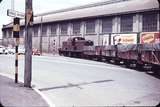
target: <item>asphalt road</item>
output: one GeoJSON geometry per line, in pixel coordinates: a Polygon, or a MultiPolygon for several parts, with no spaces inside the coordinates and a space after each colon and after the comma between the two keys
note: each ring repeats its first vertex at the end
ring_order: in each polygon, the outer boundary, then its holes
{"type": "MultiPolygon", "coordinates": [[[[113,65],[99,62],[84,60],[64,57],[58,56],[33,56],[33,77],[32,84],[48,97],[56,106],[149,106],[153,106],[157,105],[160,101],[160,80],[147,74],[143,72],[139,72],[135,70],[128,69],[113,65]]],[[[14,57],[16,56],[10,55],[0,55],[0,73],[8,74],[14,77],[14,57]]],[[[24,64],[24,56],[21,55],[19,58],[19,78],[23,80],[24,64]]]]}

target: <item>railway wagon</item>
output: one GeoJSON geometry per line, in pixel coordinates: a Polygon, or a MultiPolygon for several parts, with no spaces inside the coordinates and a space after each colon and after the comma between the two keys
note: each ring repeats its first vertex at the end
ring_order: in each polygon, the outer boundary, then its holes
{"type": "Polygon", "coordinates": [[[156,71],[160,72],[160,68],[159,70],[160,64],[160,33],[158,32],[145,32],[138,34],[133,37],[129,36],[131,37],[128,38],[121,36],[119,40],[119,43],[117,43],[117,56],[119,60],[119,61],[123,61],[128,67],[132,66],[136,67],[140,69],[142,69],[142,67],[146,65],[150,65],[152,67],[153,71],[158,72],[156,71]]]}
{"type": "Polygon", "coordinates": [[[137,63],[138,58],[139,60],[139,55],[138,46],[140,45],[134,44],[126,44],[128,45],[124,44],[126,45],[118,45],[117,48],[118,49],[117,52],[117,56],[119,59],[119,60],[124,62],[127,67],[132,67],[130,66],[135,67],[137,63]]]}
{"type": "Polygon", "coordinates": [[[154,72],[155,71],[156,73],[160,73],[160,32],[150,33],[150,32],[148,33],[142,33],[141,36],[141,45],[142,43],[141,52],[141,59],[142,61],[151,65],[154,72]]]}

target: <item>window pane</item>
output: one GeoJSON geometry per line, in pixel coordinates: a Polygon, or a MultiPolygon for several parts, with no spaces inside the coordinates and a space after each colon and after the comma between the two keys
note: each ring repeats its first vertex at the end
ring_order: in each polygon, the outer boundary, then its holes
{"type": "Polygon", "coordinates": [[[42,27],[42,36],[47,36],[47,26],[45,25],[43,26],[42,27]]]}
{"type": "Polygon", "coordinates": [[[65,24],[61,24],[61,35],[68,35],[68,24],[64,23],[65,24]]]}
{"type": "Polygon", "coordinates": [[[94,34],[95,32],[95,20],[93,21],[87,21],[86,24],[86,34],[94,34]]]}
{"type": "Polygon", "coordinates": [[[12,30],[10,30],[12,29],[8,30],[8,37],[11,38],[12,36],[12,30]]]}
{"type": "Polygon", "coordinates": [[[6,38],[7,36],[6,30],[4,30],[3,33],[3,38],[6,38]]]}
{"type": "Polygon", "coordinates": [[[24,28],[20,28],[20,37],[23,37],[24,35],[24,28]]]}
{"type": "Polygon", "coordinates": [[[73,34],[76,34],[74,35],[79,34],[80,34],[80,25],[81,27],[80,22],[74,22],[73,25],[73,34]]]}
{"type": "Polygon", "coordinates": [[[51,33],[52,37],[54,35],[56,35],[57,26],[55,25],[51,25],[50,29],[51,27],[51,33]]]}
{"type": "Polygon", "coordinates": [[[111,33],[112,31],[112,18],[105,18],[107,19],[103,19],[102,22],[102,33],[111,33]]]}
{"type": "Polygon", "coordinates": [[[36,27],[34,27],[34,36],[38,36],[38,26],[36,27]]]}
{"type": "Polygon", "coordinates": [[[142,18],[143,22],[142,29],[144,32],[154,31],[157,31],[157,14],[155,13],[145,13],[147,14],[143,14],[143,20],[142,18]]]}
{"type": "Polygon", "coordinates": [[[132,32],[133,30],[133,16],[131,15],[123,15],[125,16],[121,16],[121,32],[132,32]]]}

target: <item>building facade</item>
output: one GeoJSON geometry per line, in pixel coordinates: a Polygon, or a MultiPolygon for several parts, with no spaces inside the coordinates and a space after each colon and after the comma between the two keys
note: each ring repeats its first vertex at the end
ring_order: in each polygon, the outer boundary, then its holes
{"type": "MultiPolygon", "coordinates": [[[[66,40],[71,37],[79,36],[94,41],[94,45],[104,45],[104,37],[113,34],[128,34],[146,32],[160,32],[160,13],[159,4],[158,0],[142,0],[144,1],[136,0],[112,0],[110,1],[106,1],[87,5],[70,8],[51,12],[46,13],[37,15],[34,19],[34,23],[32,32],[33,40],[33,48],[36,48],[46,53],[56,53],[58,49],[62,46],[62,42],[66,40]]],[[[10,45],[15,46],[15,41],[13,37],[12,30],[12,23],[8,24],[9,25],[4,25],[2,29],[3,33],[3,45],[7,46],[10,45]]],[[[24,20],[21,20],[20,43],[24,45],[24,37],[25,33],[24,20]]]]}

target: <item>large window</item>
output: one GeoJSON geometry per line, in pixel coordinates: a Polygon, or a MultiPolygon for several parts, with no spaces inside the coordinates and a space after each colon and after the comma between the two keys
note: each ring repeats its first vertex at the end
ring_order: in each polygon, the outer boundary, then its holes
{"type": "Polygon", "coordinates": [[[61,35],[68,35],[68,24],[67,23],[63,23],[62,25],[61,23],[61,35]]]}
{"type": "Polygon", "coordinates": [[[142,19],[143,21],[142,24],[143,22],[142,27],[143,32],[156,31],[157,31],[157,14],[152,12],[148,13],[143,14],[143,18],[142,19]]]}
{"type": "Polygon", "coordinates": [[[102,19],[102,33],[111,33],[112,31],[112,22],[113,24],[112,18],[104,18],[106,19],[102,19]]]}
{"type": "Polygon", "coordinates": [[[47,36],[47,26],[45,25],[43,26],[42,27],[42,36],[47,36]]]}
{"type": "Polygon", "coordinates": [[[121,32],[132,32],[133,30],[133,15],[124,15],[122,16],[121,17],[120,27],[121,26],[120,28],[121,32]]]}
{"type": "Polygon", "coordinates": [[[95,34],[95,20],[91,20],[93,21],[87,21],[86,24],[86,34],[95,34]]]}
{"type": "Polygon", "coordinates": [[[9,29],[8,32],[8,37],[11,38],[12,36],[12,29],[9,29]]]}
{"type": "Polygon", "coordinates": [[[7,33],[6,30],[3,30],[3,38],[6,38],[7,37],[7,33]]]}
{"type": "Polygon", "coordinates": [[[80,33],[81,23],[79,22],[73,22],[73,34],[75,35],[79,35],[80,33]]]}
{"type": "Polygon", "coordinates": [[[24,35],[24,28],[21,27],[20,30],[20,37],[23,37],[24,35]]]}
{"type": "Polygon", "coordinates": [[[37,37],[38,35],[38,26],[35,26],[34,29],[34,36],[37,37]]]}
{"type": "Polygon", "coordinates": [[[51,32],[51,36],[56,36],[57,26],[58,25],[52,24],[50,27],[51,32]]]}

